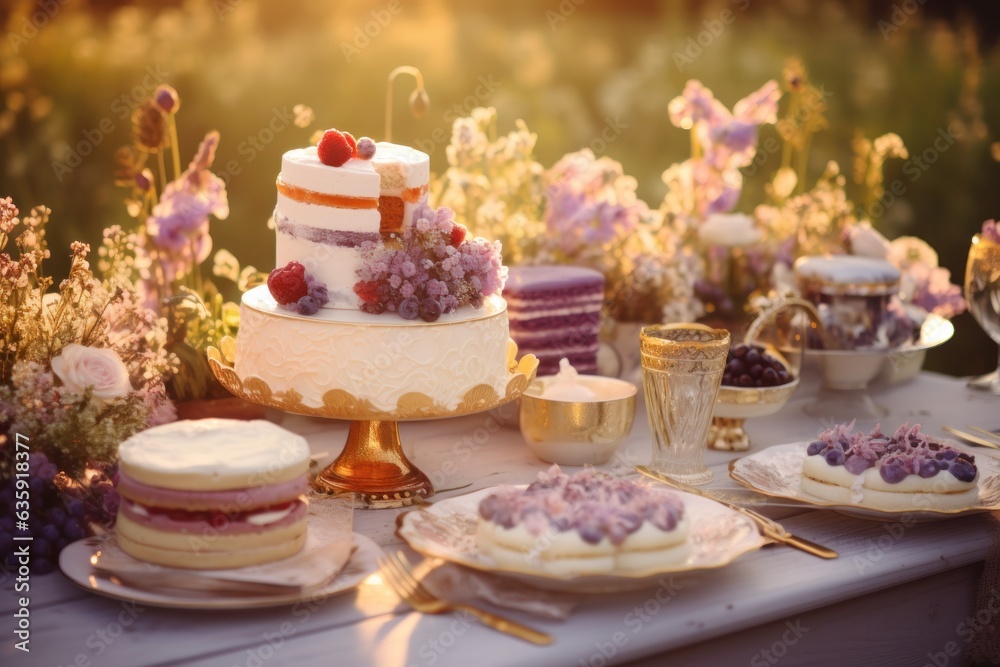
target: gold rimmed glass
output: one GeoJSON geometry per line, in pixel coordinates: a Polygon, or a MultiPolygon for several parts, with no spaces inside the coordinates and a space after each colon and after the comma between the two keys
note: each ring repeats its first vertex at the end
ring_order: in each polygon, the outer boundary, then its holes
{"type": "MultiPolygon", "coordinates": [[[[976,235],[972,240],[969,251],[965,276],[964,289],[969,311],[992,340],[1000,345],[1000,245],[976,235]]],[[[998,369],[986,375],[971,379],[968,384],[972,388],[1000,394],[1000,362],[998,369]]]]}
{"type": "Polygon", "coordinates": [[[645,326],[640,333],[640,349],[643,373],[643,385],[650,427],[653,437],[653,453],[649,468],[687,484],[701,484],[712,480],[712,474],[704,462],[705,443],[723,374],[730,342],[730,332],[696,324],[645,326]]]}

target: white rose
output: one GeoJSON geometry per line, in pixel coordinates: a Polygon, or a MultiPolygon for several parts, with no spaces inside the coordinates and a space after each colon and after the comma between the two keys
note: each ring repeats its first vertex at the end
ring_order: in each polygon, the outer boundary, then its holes
{"type": "Polygon", "coordinates": [[[707,244],[728,247],[740,247],[752,245],[760,240],[761,236],[760,230],[757,229],[753,218],[746,214],[713,214],[703,223],[699,226],[698,231],[701,241],[707,244]]]}
{"type": "Polygon", "coordinates": [[[890,242],[883,235],[866,223],[862,223],[852,227],[849,232],[849,241],[852,254],[859,256],[870,257],[880,259],[885,259],[889,256],[890,242]]]}
{"type": "Polygon", "coordinates": [[[112,350],[105,348],[94,348],[73,343],[65,346],[59,355],[52,359],[51,366],[54,373],[68,390],[81,394],[89,387],[93,387],[93,396],[104,401],[109,401],[126,395],[133,390],[129,380],[128,370],[117,354],[112,350]]]}

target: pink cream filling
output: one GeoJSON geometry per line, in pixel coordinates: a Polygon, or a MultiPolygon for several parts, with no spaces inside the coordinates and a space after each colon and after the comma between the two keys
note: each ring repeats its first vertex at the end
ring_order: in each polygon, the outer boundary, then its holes
{"type": "Polygon", "coordinates": [[[117,487],[120,493],[127,498],[140,499],[142,503],[156,507],[185,508],[199,509],[207,507],[236,507],[244,510],[275,505],[292,500],[308,491],[307,474],[287,482],[220,491],[196,491],[171,489],[149,485],[134,479],[121,471],[117,487]]]}
{"type": "Polygon", "coordinates": [[[235,535],[259,533],[286,526],[301,520],[305,516],[308,506],[304,500],[298,498],[292,503],[286,503],[279,507],[269,507],[247,512],[187,512],[183,510],[165,511],[161,509],[150,509],[123,497],[120,509],[132,522],[157,530],[167,532],[194,533],[209,532],[221,535],[235,535]],[[287,514],[270,523],[252,523],[249,519],[257,515],[263,515],[288,510],[288,504],[292,506],[287,514]]]}

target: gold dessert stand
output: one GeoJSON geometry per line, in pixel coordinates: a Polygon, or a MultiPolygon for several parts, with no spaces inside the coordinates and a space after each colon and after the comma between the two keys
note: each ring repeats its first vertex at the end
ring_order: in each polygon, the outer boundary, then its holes
{"type": "Polygon", "coordinates": [[[218,381],[231,393],[248,401],[294,414],[351,421],[343,452],[317,476],[313,485],[324,493],[354,493],[363,507],[372,509],[397,508],[411,505],[419,498],[427,498],[435,493],[430,479],[405,456],[399,439],[398,422],[456,417],[492,410],[518,398],[535,378],[539,361],[530,353],[516,362],[517,346],[508,340],[507,361],[509,377],[502,397],[492,386],[483,384],[470,389],[456,407],[450,409],[425,394],[414,392],[405,394],[399,399],[395,411],[377,410],[370,401],[337,389],[325,392],[322,406],[305,405],[302,395],[294,390],[273,391],[265,379],[257,376],[240,377],[233,367],[236,349],[235,340],[226,336],[217,348],[209,346],[207,353],[209,364],[218,381]]]}

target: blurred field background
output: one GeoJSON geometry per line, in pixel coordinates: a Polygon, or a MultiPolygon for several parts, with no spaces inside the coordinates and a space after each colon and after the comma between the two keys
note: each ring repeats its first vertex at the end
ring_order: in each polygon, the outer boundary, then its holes
{"type": "MultiPolygon", "coordinates": [[[[830,92],[830,128],[817,136],[811,151],[810,185],[831,158],[849,175],[852,163],[851,140],[860,129],[869,138],[894,130],[916,156],[931,148],[940,132],[950,131],[957,139],[919,174],[896,160],[887,165],[885,185],[900,180],[905,188],[876,223],[887,235],[912,234],[928,240],[960,284],[969,241],[984,219],[1000,216],[1000,15],[994,2],[725,0],[711,1],[568,0],[521,3],[480,0],[285,0],[203,0],[123,3],[112,0],[4,1],[0,12],[0,196],[12,195],[23,211],[43,202],[54,210],[50,236],[55,276],[65,271],[64,248],[77,239],[97,244],[104,226],[130,223],[123,204],[125,191],[113,185],[114,150],[130,141],[127,110],[161,81],[174,85],[183,100],[178,118],[182,151],[190,155],[208,129],[223,133],[215,172],[236,165],[227,176],[232,213],[226,222],[213,222],[214,245],[265,271],[273,267],[274,240],[264,225],[275,203],[274,183],[283,151],[306,144],[314,129],[334,126],[378,139],[382,137],[386,74],[399,63],[419,66],[426,78],[432,107],[419,121],[405,113],[410,83],[397,86],[394,139],[430,152],[433,171],[442,172],[453,119],[479,105],[497,107],[502,132],[521,117],[539,137],[536,159],[548,167],[565,153],[588,145],[619,161],[639,182],[639,194],[654,208],[663,198],[662,170],[690,152],[687,133],[670,125],[665,107],[690,78],[699,78],[728,106],[769,79],[778,78],[788,57],[801,58],[814,84],[830,92]],[[296,103],[313,107],[317,120],[308,130],[292,125],[289,114],[296,103]],[[94,147],[73,169],[58,168],[82,141],[94,147]]],[[[980,373],[996,368],[996,348],[967,313],[956,318],[957,338],[929,356],[928,368],[957,375],[980,373]]],[[[763,198],[763,186],[778,165],[774,154],[749,178],[738,210],[750,212],[763,198]]],[[[762,141],[775,132],[767,126],[762,141]]]]}

